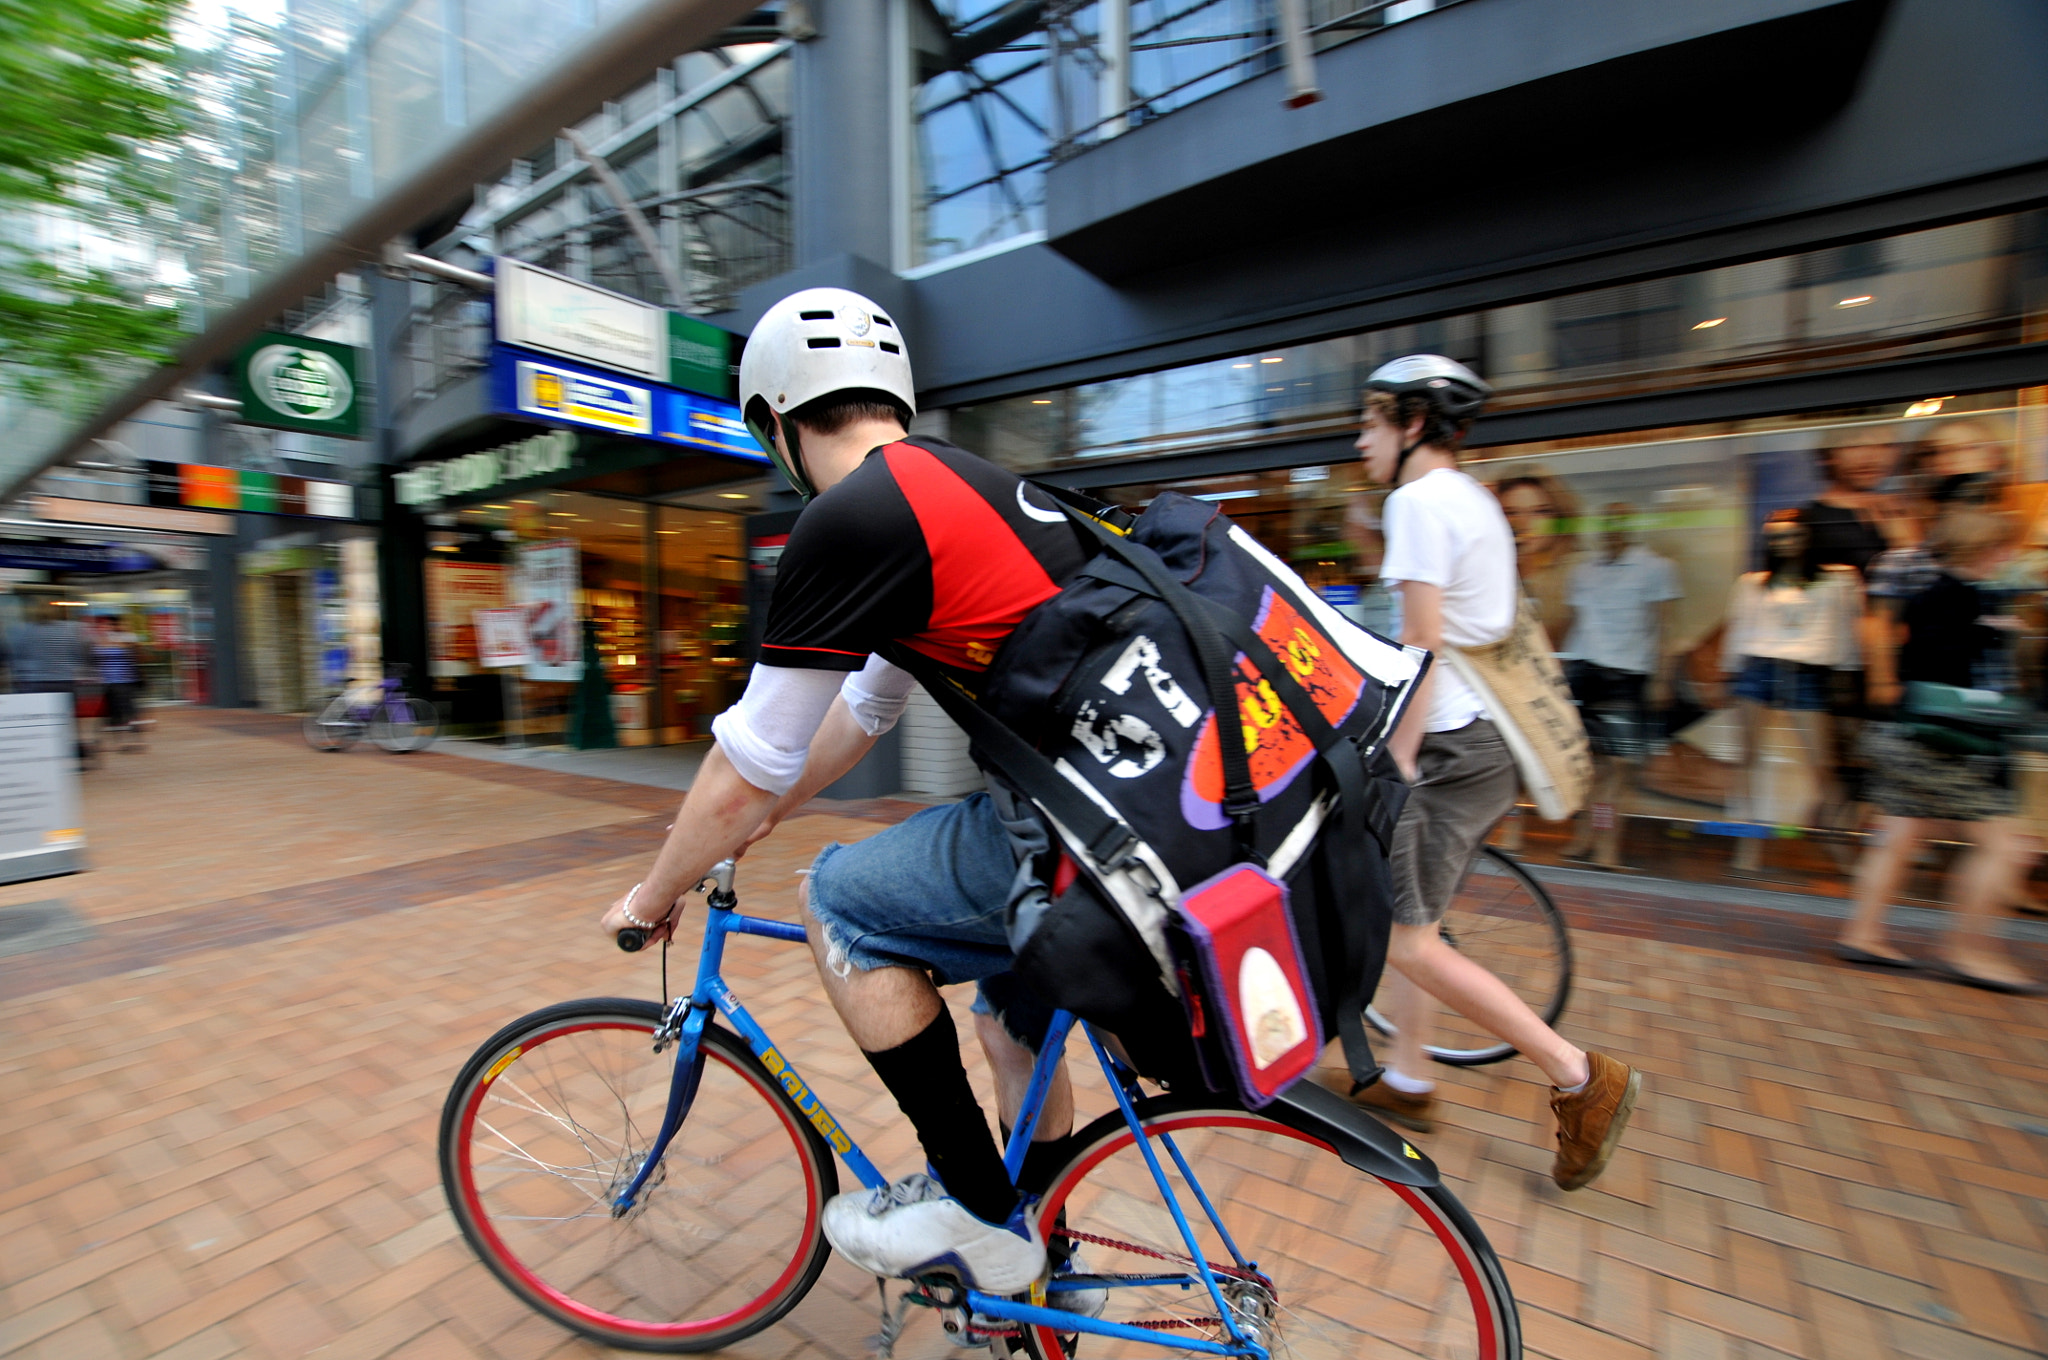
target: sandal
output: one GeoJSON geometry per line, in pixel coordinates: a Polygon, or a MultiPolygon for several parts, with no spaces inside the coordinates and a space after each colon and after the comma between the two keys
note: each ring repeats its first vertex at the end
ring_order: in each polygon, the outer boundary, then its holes
{"type": "Polygon", "coordinates": [[[2029,981],[2008,981],[1969,972],[1943,960],[1933,958],[1925,966],[1930,973],[1949,981],[1997,993],[2022,996],[2048,996],[2048,987],[2029,981]]]}
{"type": "Polygon", "coordinates": [[[1909,957],[1885,955],[1836,941],[1832,946],[1832,952],[1837,959],[1853,965],[1894,969],[1913,969],[1920,966],[1919,962],[1909,957]]]}

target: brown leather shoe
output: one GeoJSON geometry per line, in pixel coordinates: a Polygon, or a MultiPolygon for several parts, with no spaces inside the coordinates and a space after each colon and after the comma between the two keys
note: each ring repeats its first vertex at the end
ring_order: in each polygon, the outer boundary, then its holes
{"type": "Polygon", "coordinates": [[[1639,1071],[1599,1053],[1588,1053],[1590,1078],[1583,1089],[1572,1093],[1553,1090],[1551,1106],[1558,1123],[1558,1150],[1552,1171],[1556,1185],[1567,1191],[1584,1187],[1600,1175],[1610,1161],[1637,1102],[1641,1079],[1639,1071]]]}
{"type": "Polygon", "coordinates": [[[1320,1083],[1357,1104],[1412,1132],[1427,1134],[1434,1132],[1433,1112],[1435,1093],[1411,1094],[1399,1091],[1382,1080],[1354,1092],[1350,1073],[1343,1069],[1321,1069],[1316,1076],[1320,1083]]]}

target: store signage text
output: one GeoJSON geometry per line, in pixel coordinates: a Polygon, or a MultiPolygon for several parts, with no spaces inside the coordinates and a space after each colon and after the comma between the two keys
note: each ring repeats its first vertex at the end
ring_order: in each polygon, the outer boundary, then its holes
{"type": "Polygon", "coordinates": [[[653,393],[648,387],[605,379],[546,364],[522,360],[516,365],[517,410],[522,413],[587,425],[633,435],[646,435],[652,431],[653,393]]]}
{"type": "Polygon", "coordinates": [[[150,461],[145,463],[146,498],[148,505],[213,510],[228,510],[346,520],[354,517],[354,489],[352,484],[207,465],[150,461]]]}
{"type": "Polygon", "coordinates": [[[728,401],[735,400],[737,383],[732,367],[732,334],[720,328],[672,310],[667,314],[668,362],[667,378],[671,386],[728,401]]]}
{"type": "Polygon", "coordinates": [[[502,256],[496,262],[495,314],[498,340],[657,380],[668,376],[670,341],[665,309],[502,256]]]}
{"type": "Polygon", "coordinates": [[[730,401],[677,388],[627,383],[577,367],[540,362],[508,346],[494,346],[491,361],[492,408],[499,413],[594,428],[718,454],[762,465],[769,460],[743,424],[739,409],[730,401]]]}
{"type": "Polygon", "coordinates": [[[235,387],[242,406],[240,418],[244,423],[353,438],[360,434],[356,348],[330,341],[267,331],[255,337],[238,352],[234,368],[235,387]]]}
{"type": "Polygon", "coordinates": [[[577,436],[568,430],[550,430],[508,445],[416,467],[393,475],[394,496],[399,504],[411,506],[481,492],[503,483],[568,470],[579,445],[577,436]]]}

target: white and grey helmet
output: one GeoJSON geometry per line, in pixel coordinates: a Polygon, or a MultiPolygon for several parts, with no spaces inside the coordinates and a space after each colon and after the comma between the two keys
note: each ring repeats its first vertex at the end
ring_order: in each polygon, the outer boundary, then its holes
{"type": "Polygon", "coordinates": [[[1376,369],[1366,380],[1364,390],[1426,397],[1449,419],[1462,422],[1476,415],[1493,393],[1491,386],[1463,364],[1441,355],[1417,354],[1394,359],[1376,369]]]}
{"type": "Polygon", "coordinates": [[[900,401],[913,415],[917,411],[912,374],[904,343],[892,317],[872,300],[846,289],[824,287],[799,290],[770,307],[752,330],[740,365],[739,394],[743,416],[751,432],[792,486],[805,500],[816,494],[797,446],[794,426],[783,422],[788,458],[777,450],[771,413],[784,416],[819,397],[856,389],[882,392],[900,401]]]}

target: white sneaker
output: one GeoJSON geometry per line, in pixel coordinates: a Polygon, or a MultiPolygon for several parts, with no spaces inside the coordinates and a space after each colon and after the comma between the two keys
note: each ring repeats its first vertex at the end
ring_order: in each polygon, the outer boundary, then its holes
{"type": "Polygon", "coordinates": [[[928,1175],[914,1174],[881,1189],[842,1193],[826,1203],[822,1228],[833,1247],[855,1265],[878,1276],[904,1277],[945,1268],[955,1270],[970,1287],[1001,1296],[1017,1293],[1045,1274],[1047,1256],[1042,1242],[975,1217],[928,1175]]]}

